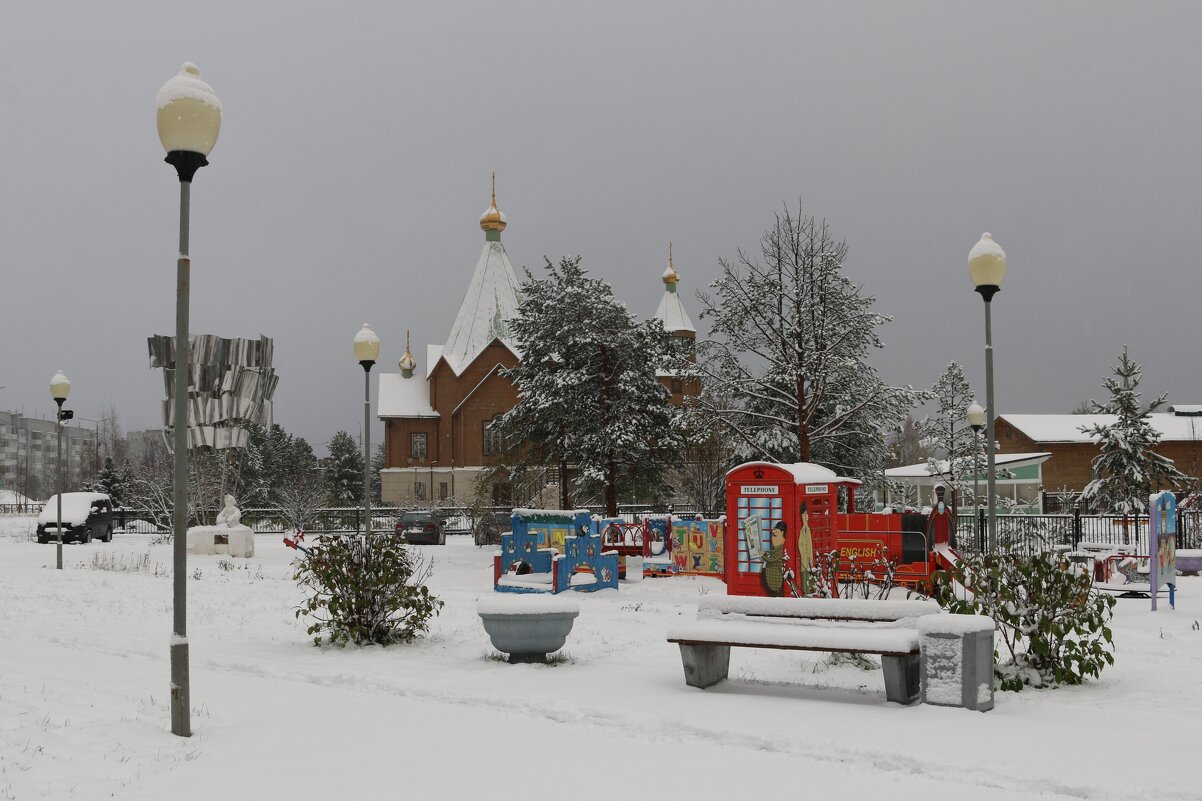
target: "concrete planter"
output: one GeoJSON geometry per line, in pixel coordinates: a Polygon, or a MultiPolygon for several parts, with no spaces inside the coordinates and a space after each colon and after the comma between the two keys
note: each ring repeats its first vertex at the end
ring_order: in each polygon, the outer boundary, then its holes
{"type": "Polygon", "coordinates": [[[926,616],[918,620],[921,655],[921,697],[923,703],[946,706],[956,706],[983,712],[994,707],[994,621],[988,616],[947,614],[926,616]]]}
{"type": "Polygon", "coordinates": [[[477,605],[477,612],[494,648],[508,655],[508,663],[545,663],[547,655],[563,647],[572,628],[574,619],[580,614],[578,601],[543,595],[504,594],[481,599],[477,605]]]}
{"type": "Polygon", "coordinates": [[[1184,575],[1198,575],[1202,570],[1202,550],[1192,549],[1184,549],[1176,551],[1176,565],[1178,572],[1184,575]]]}

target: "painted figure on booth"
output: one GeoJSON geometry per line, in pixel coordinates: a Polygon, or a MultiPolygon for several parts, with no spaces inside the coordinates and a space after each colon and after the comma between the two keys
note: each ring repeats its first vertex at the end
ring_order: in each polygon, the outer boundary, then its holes
{"type": "Polygon", "coordinates": [[[786,575],[788,556],[785,546],[787,526],[783,521],[775,524],[770,533],[770,549],[763,555],[764,567],[762,574],[765,587],[770,596],[777,597],[782,596],[786,575]]]}
{"type": "Polygon", "coordinates": [[[802,595],[809,596],[813,591],[813,579],[810,572],[813,564],[813,553],[812,534],[809,523],[808,503],[802,502],[800,506],[800,517],[801,523],[797,541],[799,566],[801,575],[802,595]]]}

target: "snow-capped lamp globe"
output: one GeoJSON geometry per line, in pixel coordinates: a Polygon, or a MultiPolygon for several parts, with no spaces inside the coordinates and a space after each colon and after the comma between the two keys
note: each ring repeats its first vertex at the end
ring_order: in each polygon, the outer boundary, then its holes
{"type": "Polygon", "coordinates": [[[198,67],[190,62],[185,62],[177,75],[167,81],[159,90],[156,97],[158,135],[167,154],[165,161],[175,167],[181,182],[191,182],[197,169],[208,164],[207,157],[217,140],[221,128],[222,105],[210,85],[201,79],[198,67]]]}
{"type": "Polygon", "coordinates": [[[966,411],[966,420],[969,426],[977,431],[984,427],[986,418],[985,409],[974,401],[969,406],[966,411]]]}
{"type": "Polygon", "coordinates": [[[407,329],[406,334],[406,345],[404,354],[398,362],[398,367],[401,372],[403,378],[412,378],[416,367],[416,362],[411,353],[410,344],[410,333],[407,329]]]}
{"type": "Polygon", "coordinates": [[[990,233],[983,233],[980,239],[969,252],[968,263],[970,275],[978,293],[982,295],[986,303],[990,302],[994,294],[999,291],[1005,275],[1007,262],[1005,252],[993,239],[990,233]]]}
{"type": "Polygon", "coordinates": [[[380,339],[365,322],[354,338],[354,350],[356,358],[363,367],[365,371],[369,371],[374,364],[378,356],[380,348],[380,339]]]}
{"type": "Polygon", "coordinates": [[[60,408],[69,395],[71,383],[63,371],[59,370],[52,378],[50,384],[50,389],[52,397],[60,408]]]}

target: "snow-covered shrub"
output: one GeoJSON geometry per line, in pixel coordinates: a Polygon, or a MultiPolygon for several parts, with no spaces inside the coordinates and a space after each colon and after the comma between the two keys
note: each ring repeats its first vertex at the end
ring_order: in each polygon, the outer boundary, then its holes
{"type": "Polygon", "coordinates": [[[295,611],[298,619],[303,615],[312,621],[307,630],[317,644],[387,644],[410,641],[428,631],[430,620],[444,605],[424,586],[433,566],[407,548],[400,536],[392,533],[324,538],[320,544],[309,548],[309,555],[298,564],[294,577],[298,585],[310,595],[295,611]]]}
{"type": "Polygon", "coordinates": [[[1089,676],[1097,677],[1105,666],[1114,662],[1110,622],[1116,601],[1112,596],[1093,591],[1090,576],[1063,567],[1052,554],[1024,555],[1012,552],[995,555],[964,555],[953,570],[933,573],[931,597],[952,613],[988,615],[994,619],[1009,657],[999,661],[996,669],[1001,689],[1017,691],[1028,685],[1037,687],[1081,683],[1089,676]]]}

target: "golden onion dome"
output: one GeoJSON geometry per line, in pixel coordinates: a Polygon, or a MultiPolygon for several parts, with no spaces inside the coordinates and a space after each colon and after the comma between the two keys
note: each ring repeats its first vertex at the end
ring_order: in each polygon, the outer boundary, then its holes
{"type": "Polygon", "coordinates": [[[409,332],[407,329],[406,336],[406,346],[404,354],[398,362],[398,367],[401,371],[404,378],[411,378],[416,367],[416,362],[411,353],[409,338],[409,332]]]}
{"type": "Polygon", "coordinates": [[[672,244],[670,241],[669,246],[669,261],[667,267],[662,275],[662,280],[667,288],[671,291],[675,291],[675,287],[679,280],[679,275],[675,270],[673,265],[672,248],[672,244]]]}
{"type": "Polygon", "coordinates": [[[492,195],[491,202],[489,207],[480,218],[480,227],[485,231],[503,231],[507,225],[507,219],[505,215],[499,211],[496,204],[495,191],[495,171],[492,175],[492,195]]]}

